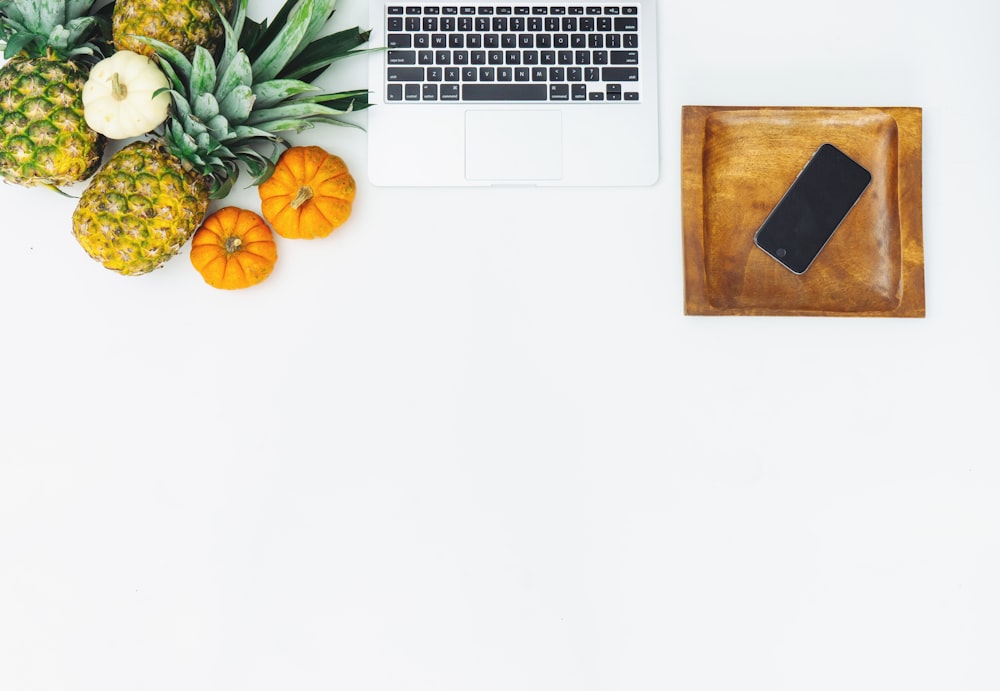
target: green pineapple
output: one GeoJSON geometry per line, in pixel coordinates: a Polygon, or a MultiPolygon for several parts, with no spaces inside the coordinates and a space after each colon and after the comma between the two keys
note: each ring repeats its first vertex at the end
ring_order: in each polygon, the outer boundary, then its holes
{"type": "MultiPolygon", "coordinates": [[[[201,46],[214,53],[223,36],[223,25],[214,7],[214,0],[117,0],[113,14],[113,36],[116,49],[127,50],[152,56],[155,50],[138,37],[146,37],[166,43],[190,58],[193,54],[195,46],[201,46]]],[[[227,16],[232,10],[233,0],[218,0],[218,6],[227,16]]]]}
{"type": "Polygon", "coordinates": [[[127,275],[144,274],[160,266],[179,251],[204,219],[210,200],[226,196],[244,166],[258,184],[269,177],[280,154],[289,144],[276,133],[303,130],[318,122],[345,125],[344,113],[368,107],[367,91],[357,90],[330,94],[311,84],[333,61],[357,53],[369,34],[355,28],[316,38],[334,12],[335,0],[288,0],[270,25],[246,19],[246,0],[238,0],[232,24],[224,20],[224,46],[217,59],[199,45],[190,61],[179,51],[153,39],[143,39],[156,48],[161,64],[171,83],[172,108],[158,139],[132,143],[113,156],[95,176],[82,195],[73,216],[73,231],[85,251],[108,268],[127,275]]]}
{"type": "Polygon", "coordinates": [[[107,47],[102,38],[102,29],[108,26],[107,18],[93,12],[94,0],[0,0],[0,40],[5,46],[4,56],[10,60],[0,69],[0,175],[7,181],[23,185],[62,186],[85,180],[97,169],[104,151],[105,139],[87,126],[83,116],[82,89],[92,64],[107,47]]]}

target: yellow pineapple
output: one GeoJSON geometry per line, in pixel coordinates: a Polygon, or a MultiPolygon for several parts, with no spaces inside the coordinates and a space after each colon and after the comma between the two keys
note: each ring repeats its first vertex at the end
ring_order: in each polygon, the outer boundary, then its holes
{"type": "Polygon", "coordinates": [[[266,33],[261,24],[244,31],[247,0],[238,0],[232,26],[225,21],[225,41],[220,55],[214,59],[205,48],[197,45],[190,60],[177,50],[155,40],[142,39],[154,47],[170,82],[172,105],[161,134],[153,141],[141,141],[126,146],[98,171],[82,195],[73,216],[73,233],[87,253],[110,269],[129,275],[144,274],[162,265],[185,245],[204,217],[211,200],[226,196],[243,166],[258,184],[268,178],[287,143],[275,133],[285,131],[300,131],[318,122],[345,125],[344,113],[368,107],[366,90],[326,93],[309,83],[333,61],[360,51],[354,49],[366,42],[369,34],[355,28],[316,38],[333,13],[335,0],[289,0],[266,33]],[[238,43],[236,36],[248,36],[246,45],[238,43]]]}
{"type": "MultiPolygon", "coordinates": [[[[120,50],[127,50],[152,56],[155,50],[138,37],[145,37],[155,39],[173,47],[190,58],[193,54],[195,46],[201,46],[213,53],[223,36],[223,26],[211,0],[117,0],[112,17],[114,45],[120,50]]],[[[233,0],[217,0],[219,6],[226,15],[232,10],[233,0]]]]}
{"type": "Polygon", "coordinates": [[[0,175],[7,181],[23,185],[63,186],[84,180],[96,170],[104,151],[105,139],[86,125],[83,114],[82,89],[91,66],[105,48],[100,36],[101,21],[93,11],[93,2],[72,2],[68,0],[1,0],[0,5],[0,43],[5,44],[7,61],[0,69],[0,175]]]}

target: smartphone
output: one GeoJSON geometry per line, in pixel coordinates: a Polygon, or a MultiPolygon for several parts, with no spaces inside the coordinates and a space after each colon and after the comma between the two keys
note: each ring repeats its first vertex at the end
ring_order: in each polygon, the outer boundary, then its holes
{"type": "Polygon", "coordinates": [[[827,143],[819,147],[754,235],[755,244],[795,274],[803,274],[810,266],[859,199],[871,181],[871,173],[833,145],[827,143]]]}

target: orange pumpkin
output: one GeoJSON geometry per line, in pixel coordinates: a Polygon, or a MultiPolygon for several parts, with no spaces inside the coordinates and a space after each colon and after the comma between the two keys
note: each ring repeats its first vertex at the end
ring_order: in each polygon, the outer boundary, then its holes
{"type": "Polygon", "coordinates": [[[356,191],[355,182],[343,160],[317,146],[298,146],[287,149],[279,159],[271,176],[259,188],[263,215],[281,237],[313,239],[327,236],[336,228],[345,222],[350,215],[356,191]]]}
{"type": "Polygon", "coordinates": [[[259,215],[251,211],[229,206],[219,210],[205,219],[192,238],[190,257],[192,263],[209,285],[222,289],[242,289],[259,283],[271,274],[277,258],[277,250],[272,231],[259,215]]]}

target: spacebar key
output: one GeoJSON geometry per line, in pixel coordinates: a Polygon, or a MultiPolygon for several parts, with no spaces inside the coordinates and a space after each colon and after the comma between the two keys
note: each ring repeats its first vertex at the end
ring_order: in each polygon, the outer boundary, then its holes
{"type": "Polygon", "coordinates": [[[462,89],[462,96],[464,101],[534,101],[547,100],[548,88],[545,84],[483,84],[463,84],[462,89]]]}

